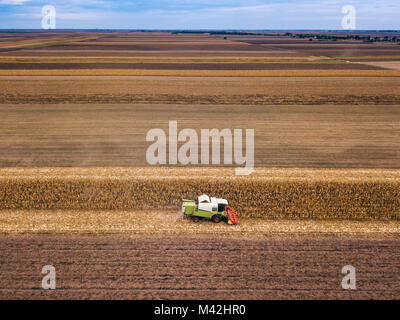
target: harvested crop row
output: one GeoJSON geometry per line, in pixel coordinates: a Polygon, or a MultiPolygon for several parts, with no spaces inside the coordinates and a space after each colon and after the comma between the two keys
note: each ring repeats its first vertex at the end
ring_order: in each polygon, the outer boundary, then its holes
{"type": "Polygon", "coordinates": [[[251,105],[355,105],[400,105],[400,95],[395,94],[367,95],[345,95],[341,94],[333,95],[306,95],[288,96],[255,94],[251,95],[246,94],[240,95],[190,95],[168,94],[64,94],[3,94],[0,93],[0,104],[64,104],[68,103],[77,104],[91,104],[96,103],[119,104],[123,103],[138,104],[190,104],[213,105],[230,105],[234,104],[251,105]]]}
{"type": "Polygon", "coordinates": [[[376,70],[146,70],[124,69],[68,69],[46,70],[21,70],[5,69],[0,71],[0,76],[69,76],[89,76],[93,75],[100,76],[185,76],[224,77],[396,77],[400,76],[400,71],[396,70],[386,70],[382,69],[376,70]]]}
{"type": "Polygon", "coordinates": [[[302,62],[298,63],[227,63],[202,62],[190,63],[175,62],[161,63],[157,62],[145,63],[140,62],[136,63],[126,62],[87,62],[83,63],[77,62],[60,63],[56,62],[45,63],[39,62],[6,62],[0,64],[0,70],[62,70],[68,68],[75,70],[88,69],[111,69],[134,70],[222,70],[231,70],[235,71],[240,70],[325,70],[380,70],[385,68],[384,64],[381,66],[372,64],[326,63],[306,63],[302,62]]]}
{"type": "Polygon", "coordinates": [[[179,208],[182,198],[194,198],[200,194],[204,193],[228,199],[231,203],[244,217],[302,219],[339,219],[362,220],[400,220],[400,186],[399,171],[391,170],[312,170],[290,169],[285,170],[267,169],[260,169],[250,176],[234,176],[231,169],[168,169],[154,168],[150,169],[128,168],[56,169],[2,169],[0,179],[0,209],[73,209],[96,210],[126,210],[179,208]]]}

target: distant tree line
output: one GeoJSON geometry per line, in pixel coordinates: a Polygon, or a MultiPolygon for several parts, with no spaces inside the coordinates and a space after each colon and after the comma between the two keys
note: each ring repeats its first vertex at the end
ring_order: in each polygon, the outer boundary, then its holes
{"type": "Polygon", "coordinates": [[[362,35],[356,34],[340,35],[318,34],[311,34],[309,33],[301,34],[286,32],[285,36],[296,38],[304,39],[305,38],[321,40],[331,40],[335,41],[340,40],[358,40],[366,42],[400,42],[400,36],[380,36],[362,35]]]}

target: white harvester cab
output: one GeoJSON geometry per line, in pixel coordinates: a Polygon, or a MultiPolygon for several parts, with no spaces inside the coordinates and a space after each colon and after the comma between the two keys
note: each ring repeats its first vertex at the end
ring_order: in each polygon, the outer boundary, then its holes
{"type": "Polygon", "coordinates": [[[202,195],[198,197],[198,209],[201,210],[209,212],[223,212],[228,204],[228,201],[224,199],[214,198],[216,197],[210,197],[206,195],[202,195]]]}

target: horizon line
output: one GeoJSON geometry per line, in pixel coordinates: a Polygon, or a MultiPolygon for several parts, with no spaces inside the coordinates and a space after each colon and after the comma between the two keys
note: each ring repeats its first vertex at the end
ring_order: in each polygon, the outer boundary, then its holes
{"type": "Polygon", "coordinates": [[[193,31],[197,32],[218,31],[237,31],[235,32],[244,31],[260,32],[271,31],[324,31],[347,32],[400,32],[400,29],[356,29],[352,30],[336,29],[208,29],[204,28],[198,29],[156,29],[158,28],[150,29],[141,29],[119,28],[77,28],[53,29],[31,28],[0,28],[0,31],[13,31],[17,30],[34,31],[55,32],[60,31],[137,31],[141,32],[152,31],[166,32],[175,31],[193,31]]]}

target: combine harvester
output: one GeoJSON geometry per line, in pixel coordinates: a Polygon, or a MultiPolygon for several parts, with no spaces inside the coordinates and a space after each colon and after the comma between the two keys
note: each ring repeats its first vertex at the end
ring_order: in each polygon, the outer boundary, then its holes
{"type": "Polygon", "coordinates": [[[238,215],[236,211],[228,206],[228,201],[224,199],[220,199],[212,197],[205,195],[203,195],[198,197],[197,201],[191,200],[183,199],[182,211],[185,217],[191,217],[194,222],[196,223],[203,219],[211,220],[216,223],[218,223],[224,220],[229,224],[234,225],[238,225],[240,224],[238,215]]]}

